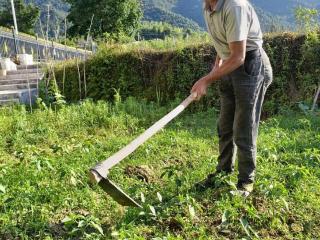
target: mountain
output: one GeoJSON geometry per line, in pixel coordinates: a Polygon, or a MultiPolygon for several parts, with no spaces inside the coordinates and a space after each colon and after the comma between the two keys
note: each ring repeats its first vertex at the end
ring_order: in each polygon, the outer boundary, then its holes
{"type": "Polygon", "coordinates": [[[172,11],[172,10],[176,5],[176,0],[153,1],[151,0],[142,0],[142,6],[144,13],[144,20],[149,21],[158,21],[165,22],[177,27],[185,28],[195,30],[201,30],[201,29],[198,23],[189,18],[184,16],[184,15],[177,12],[172,11]]]}
{"type": "MultiPolygon", "coordinates": [[[[205,24],[203,16],[202,7],[202,0],[177,0],[176,4],[172,8],[171,10],[176,13],[180,14],[194,21],[199,24],[200,27],[205,28],[205,24]]],[[[259,16],[261,20],[262,24],[265,28],[273,23],[273,19],[275,19],[278,17],[272,16],[271,12],[266,11],[259,7],[256,7],[260,5],[255,5],[257,13],[259,16]]]]}
{"type": "MultiPolygon", "coordinates": [[[[310,8],[315,7],[320,9],[320,0],[249,0],[254,6],[260,19],[261,24],[265,31],[272,29],[276,25],[280,25],[285,28],[292,27],[294,20],[294,9],[299,6],[309,7],[310,8]]],[[[202,12],[202,0],[144,0],[144,3],[148,4],[158,9],[164,9],[184,17],[190,19],[204,29],[205,25],[202,12]]],[[[145,15],[149,15],[148,9],[145,15]]]]}
{"type": "Polygon", "coordinates": [[[310,8],[320,8],[320,1],[318,0],[251,0],[251,1],[254,5],[258,6],[263,9],[263,10],[279,16],[284,16],[285,18],[292,19],[294,18],[294,9],[299,6],[302,6],[310,8]]]}
{"type": "MultiPolygon", "coordinates": [[[[144,10],[145,16],[145,20],[159,21],[159,20],[167,22],[175,26],[183,27],[184,28],[188,27],[192,29],[197,29],[199,28],[204,29],[206,28],[203,16],[202,7],[202,0],[143,0],[144,10]],[[174,16],[169,17],[167,13],[174,13],[174,16]],[[163,11],[166,14],[162,14],[163,11]]],[[[275,25],[280,25],[284,26],[287,25],[285,21],[277,16],[273,16],[272,13],[265,11],[258,7],[256,7],[256,11],[260,18],[262,27],[265,31],[269,31],[274,28],[275,25]]]]}
{"type": "MultiPolygon", "coordinates": [[[[142,6],[144,13],[144,20],[151,21],[160,21],[169,23],[176,26],[188,29],[197,30],[205,29],[205,25],[202,12],[202,0],[141,0],[142,6]]],[[[291,28],[294,24],[294,9],[299,6],[320,8],[320,0],[248,0],[254,5],[260,20],[262,26],[265,31],[274,30],[275,27],[280,26],[283,28],[291,28]]],[[[28,3],[33,3],[39,6],[42,13],[41,15],[42,25],[45,25],[47,16],[47,4],[50,4],[51,8],[50,15],[50,20],[53,29],[59,22],[62,30],[63,26],[63,20],[67,14],[68,6],[63,0],[24,0],[28,3]]]]}

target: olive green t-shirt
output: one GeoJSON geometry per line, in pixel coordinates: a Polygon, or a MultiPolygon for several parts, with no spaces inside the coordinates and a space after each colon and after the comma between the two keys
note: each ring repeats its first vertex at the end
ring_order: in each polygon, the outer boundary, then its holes
{"type": "Polygon", "coordinates": [[[218,0],[216,7],[212,12],[204,8],[204,16],[208,30],[213,40],[213,43],[219,57],[224,60],[228,59],[231,53],[229,47],[229,43],[239,41],[247,40],[247,47],[246,51],[249,51],[262,48],[263,41],[262,37],[263,37],[258,17],[254,9],[248,0],[218,0]]]}

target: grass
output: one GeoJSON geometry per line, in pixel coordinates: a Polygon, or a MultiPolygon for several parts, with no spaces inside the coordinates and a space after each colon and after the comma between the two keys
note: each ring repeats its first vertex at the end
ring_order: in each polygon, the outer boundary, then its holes
{"type": "Polygon", "coordinates": [[[320,239],[320,117],[290,112],[267,120],[261,124],[259,143],[257,180],[254,193],[247,199],[232,195],[231,191],[235,188],[236,174],[222,178],[216,182],[217,188],[203,193],[198,193],[192,190],[193,184],[214,169],[218,152],[215,128],[217,113],[214,109],[203,112],[186,112],[159,134],[150,140],[121,164],[113,168],[110,174],[112,179],[143,204],[144,210],[120,207],[98,187],[90,184],[87,177],[88,169],[98,162],[108,157],[126,144],[175,105],[164,107],[128,99],[126,102],[113,105],[103,102],[94,103],[87,101],[81,104],[64,106],[57,110],[42,108],[30,113],[22,107],[0,109],[0,239],[188,239],[258,239],[320,239]]]}

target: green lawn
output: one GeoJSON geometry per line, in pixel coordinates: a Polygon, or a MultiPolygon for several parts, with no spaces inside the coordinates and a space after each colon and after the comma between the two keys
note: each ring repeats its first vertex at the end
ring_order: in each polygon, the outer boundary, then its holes
{"type": "Polygon", "coordinates": [[[120,165],[113,168],[110,175],[112,179],[139,201],[144,200],[144,210],[120,207],[99,188],[89,184],[87,174],[89,168],[117,151],[174,106],[159,107],[155,104],[148,104],[130,99],[126,102],[115,106],[102,102],[97,103],[85,102],[80,105],[68,105],[58,110],[37,109],[32,114],[21,107],[0,109],[0,239],[182,239],[256,239],[320,239],[320,116],[307,116],[300,113],[285,113],[267,120],[261,124],[259,143],[257,180],[254,193],[247,199],[232,195],[236,181],[236,173],[216,182],[217,188],[199,194],[191,189],[194,184],[215,168],[218,153],[216,127],[217,112],[213,109],[206,112],[187,112],[150,140],[120,165]],[[146,175],[148,182],[139,181],[140,175],[146,175]]]}

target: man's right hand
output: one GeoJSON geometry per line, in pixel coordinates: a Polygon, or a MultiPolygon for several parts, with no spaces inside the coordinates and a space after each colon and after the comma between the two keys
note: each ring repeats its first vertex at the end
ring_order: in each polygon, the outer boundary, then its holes
{"type": "Polygon", "coordinates": [[[196,82],[193,87],[191,91],[191,93],[195,93],[197,97],[196,98],[197,102],[198,101],[204,96],[207,94],[207,90],[210,84],[210,80],[209,75],[207,75],[196,82]]]}

